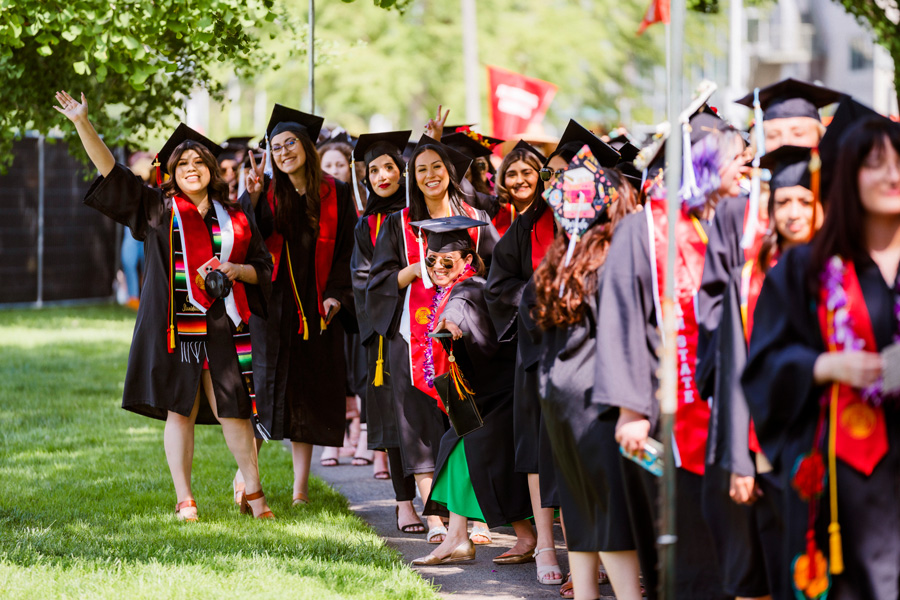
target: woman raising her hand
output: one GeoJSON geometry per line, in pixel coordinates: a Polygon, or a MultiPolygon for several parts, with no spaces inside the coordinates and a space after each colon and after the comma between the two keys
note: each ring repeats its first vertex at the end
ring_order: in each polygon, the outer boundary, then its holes
{"type": "Polygon", "coordinates": [[[182,123],[158,154],[159,169],[172,177],[159,188],[147,187],[124,166],[118,165],[88,119],[88,105],[83,93],[80,103],[64,91],[57,92],[58,110],[73,122],[86,151],[101,174],[86,194],[85,203],[131,229],[133,237],[145,243],[146,273],[125,380],[123,408],[165,421],[164,446],[177,497],[176,514],[180,520],[197,521],[198,510],[191,488],[191,470],[194,446],[194,424],[220,423],[229,448],[247,479],[247,492],[240,509],[262,519],[273,517],[261,489],[251,417],[254,411],[248,324],[251,312],[264,315],[272,265],[261,236],[241,208],[229,200],[227,186],[219,172],[215,156],[222,149],[182,123]],[[233,286],[219,296],[202,275],[207,269],[220,271],[233,286]]]}

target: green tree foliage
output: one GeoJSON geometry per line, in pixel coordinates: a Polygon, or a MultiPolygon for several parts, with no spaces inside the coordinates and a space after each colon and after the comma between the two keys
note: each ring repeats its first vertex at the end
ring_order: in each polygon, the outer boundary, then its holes
{"type": "MultiPolygon", "coordinates": [[[[493,65],[552,82],[559,88],[547,118],[559,127],[571,116],[591,125],[618,125],[623,103],[630,103],[632,119],[645,122],[654,120],[649,99],[655,95],[664,100],[664,30],[661,25],[652,27],[640,38],[635,34],[650,0],[493,0],[477,3],[479,77],[482,100],[481,131],[490,132],[485,65],[493,65]]],[[[370,117],[382,114],[393,126],[419,129],[440,104],[451,108],[450,123],[461,123],[464,119],[464,76],[460,2],[456,0],[407,0],[400,11],[374,11],[365,1],[348,4],[318,1],[316,16],[316,112],[354,132],[367,132],[370,117]]],[[[722,31],[723,15],[689,13],[686,55],[690,65],[724,56],[726,45],[709,32],[722,31]]],[[[269,100],[299,107],[307,89],[307,64],[285,62],[281,71],[267,74],[245,84],[267,90],[269,100]]],[[[287,11],[295,15],[305,14],[308,0],[284,0],[287,11]]]]}
{"type": "Polygon", "coordinates": [[[895,0],[839,0],[840,4],[863,25],[870,27],[876,37],[876,41],[888,50],[894,62],[894,84],[898,100],[900,104],[900,34],[900,4],[895,0]]]}
{"type": "Polygon", "coordinates": [[[271,55],[262,48],[261,39],[282,29],[277,22],[287,22],[274,6],[274,0],[115,0],[74,0],[65,2],[41,0],[0,0],[0,86],[4,109],[0,114],[0,158],[0,167],[11,160],[9,149],[15,137],[28,129],[46,132],[57,126],[70,133],[72,125],[51,108],[54,90],[67,89],[75,96],[84,91],[91,104],[91,119],[112,144],[144,135],[148,124],[172,124],[185,96],[200,86],[216,95],[222,87],[210,73],[218,65],[227,65],[231,72],[248,75],[270,65],[271,55]]]}

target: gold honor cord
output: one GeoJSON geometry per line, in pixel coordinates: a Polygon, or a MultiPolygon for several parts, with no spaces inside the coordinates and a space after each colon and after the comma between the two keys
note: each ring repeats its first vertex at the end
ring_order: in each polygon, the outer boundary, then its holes
{"type": "MultiPolygon", "coordinates": [[[[376,367],[373,382],[373,386],[377,387],[381,387],[384,381],[383,358],[383,351],[384,337],[379,334],[378,357],[376,361],[376,367]]],[[[378,212],[376,219],[376,227],[375,234],[376,242],[379,233],[383,215],[378,212]]]]}

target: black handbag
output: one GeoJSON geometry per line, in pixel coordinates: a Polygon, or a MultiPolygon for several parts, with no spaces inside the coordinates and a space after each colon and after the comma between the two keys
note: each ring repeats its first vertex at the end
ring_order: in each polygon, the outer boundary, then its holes
{"type": "MultiPolygon", "coordinates": [[[[458,436],[462,437],[482,427],[484,423],[474,399],[474,394],[470,385],[463,375],[453,353],[452,339],[448,349],[450,368],[448,372],[434,378],[434,385],[447,410],[450,422],[458,436]]],[[[449,336],[449,334],[439,333],[430,335],[437,337],[449,336]]]]}

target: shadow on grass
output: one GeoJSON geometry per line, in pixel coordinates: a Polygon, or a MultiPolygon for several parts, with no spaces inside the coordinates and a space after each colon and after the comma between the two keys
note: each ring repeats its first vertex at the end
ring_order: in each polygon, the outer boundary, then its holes
{"type": "MultiPolygon", "coordinates": [[[[159,569],[191,572],[187,582],[180,582],[185,594],[218,594],[210,580],[222,576],[254,579],[258,568],[271,574],[260,581],[272,590],[295,588],[299,577],[309,592],[326,588],[338,596],[434,598],[427,585],[399,563],[399,556],[348,510],[346,499],[318,480],[311,481],[312,505],[291,508],[291,455],[279,442],[264,445],[260,458],[263,485],[277,521],[257,521],[239,513],[232,500],[231,481],[236,466],[217,426],[197,426],[193,480],[201,521],[192,525],[176,521],[173,510],[175,498],[162,444],[163,424],[120,409],[121,395],[133,317],[99,309],[72,309],[39,319],[39,313],[0,314],[0,354],[4,383],[0,391],[0,550],[0,596],[5,585],[30,587],[21,579],[26,576],[50,597],[66,593],[53,582],[84,578],[83,592],[98,582],[124,593],[131,577],[140,579],[159,569]],[[106,568],[111,563],[130,565],[125,571],[106,568]],[[53,343],[53,332],[60,332],[61,342],[53,343]]],[[[163,585],[160,589],[168,598],[173,591],[163,585]]]]}

